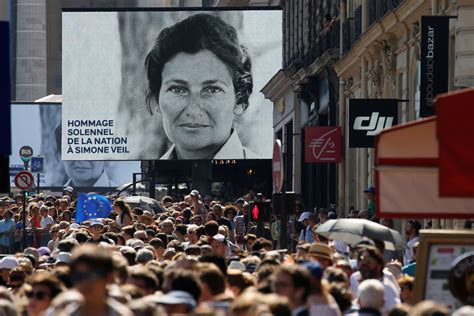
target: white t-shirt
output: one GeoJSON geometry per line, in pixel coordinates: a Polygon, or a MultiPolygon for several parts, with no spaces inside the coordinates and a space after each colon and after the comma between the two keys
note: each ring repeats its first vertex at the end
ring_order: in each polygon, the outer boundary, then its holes
{"type": "Polygon", "coordinates": [[[49,214],[47,217],[43,217],[41,218],[40,227],[43,229],[47,227],[49,225],[50,225],[54,224],[54,220],[49,214]]]}
{"type": "Polygon", "coordinates": [[[410,264],[413,259],[413,247],[415,243],[419,241],[419,237],[417,236],[407,242],[407,247],[408,247],[405,251],[403,259],[404,262],[402,263],[405,265],[410,264]]]}

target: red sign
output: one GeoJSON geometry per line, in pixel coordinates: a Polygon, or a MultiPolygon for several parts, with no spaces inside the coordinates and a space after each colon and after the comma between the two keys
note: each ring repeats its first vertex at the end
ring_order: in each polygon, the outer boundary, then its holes
{"type": "Polygon", "coordinates": [[[28,190],[34,186],[34,177],[31,173],[31,172],[24,170],[26,171],[21,171],[15,176],[14,180],[16,187],[20,189],[25,191],[28,190]]]}
{"type": "Polygon", "coordinates": [[[341,162],[341,142],[342,136],[341,127],[334,127],[309,127],[305,128],[305,163],[337,163],[341,162]]]}
{"type": "Polygon", "coordinates": [[[474,93],[474,88],[469,88],[441,95],[437,97],[436,106],[437,115],[436,122],[439,158],[439,196],[448,198],[453,197],[474,197],[474,169],[472,165],[474,158],[474,127],[472,120],[474,113],[473,103],[474,93]]]}
{"type": "Polygon", "coordinates": [[[273,192],[276,193],[281,192],[283,185],[283,174],[284,170],[283,165],[283,159],[281,147],[281,142],[278,138],[274,144],[273,156],[272,161],[273,186],[273,192]]]}

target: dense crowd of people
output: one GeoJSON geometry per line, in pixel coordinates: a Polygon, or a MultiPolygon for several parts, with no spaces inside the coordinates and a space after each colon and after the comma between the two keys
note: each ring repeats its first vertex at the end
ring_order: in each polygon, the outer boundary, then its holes
{"type": "MultiPolygon", "coordinates": [[[[29,198],[27,202],[27,229],[30,233],[27,248],[21,248],[22,218],[22,196],[1,199],[0,243],[5,254],[0,262],[0,315],[172,315],[176,314],[223,315],[448,315],[449,311],[443,306],[431,301],[425,301],[415,304],[413,289],[416,254],[418,221],[407,222],[406,232],[410,237],[408,252],[402,253],[384,251],[383,241],[365,239],[353,245],[327,239],[316,232],[316,227],[330,218],[337,218],[336,214],[324,209],[307,213],[302,206],[295,221],[289,223],[290,249],[280,249],[278,237],[280,222],[276,217],[257,238],[256,229],[249,216],[249,202],[256,198],[251,193],[232,202],[215,200],[210,197],[202,198],[195,189],[182,198],[166,196],[160,201],[164,211],[156,214],[145,208],[128,206],[120,197],[109,197],[113,210],[107,218],[96,218],[79,223],[75,222],[76,202],[73,188],[68,187],[62,197],[38,195],[29,198]]],[[[465,307],[458,315],[474,313],[473,307],[465,307]]]]}

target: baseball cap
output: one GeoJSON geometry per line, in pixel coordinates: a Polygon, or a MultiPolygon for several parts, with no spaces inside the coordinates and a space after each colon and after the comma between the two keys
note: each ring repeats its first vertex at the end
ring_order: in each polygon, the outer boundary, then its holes
{"type": "Polygon", "coordinates": [[[71,193],[74,191],[73,187],[69,186],[67,186],[64,190],[71,193]]]}
{"type": "Polygon", "coordinates": [[[38,252],[40,256],[49,256],[51,253],[50,249],[47,247],[43,246],[43,247],[38,248],[38,252]]]}
{"type": "Polygon", "coordinates": [[[38,262],[40,255],[37,249],[33,247],[29,247],[25,249],[23,253],[26,254],[32,255],[35,261],[38,262]]]}
{"type": "Polygon", "coordinates": [[[227,274],[232,275],[241,274],[246,271],[246,266],[241,262],[237,260],[232,260],[234,261],[231,261],[227,269],[227,274]]]}
{"type": "Polygon", "coordinates": [[[2,269],[6,269],[10,270],[14,268],[19,265],[19,263],[17,259],[15,257],[11,256],[7,256],[0,260],[0,270],[2,269]]]}
{"type": "Polygon", "coordinates": [[[91,227],[94,226],[98,225],[103,227],[104,226],[102,222],[98,220],[93,220],[90,225],[91,227]]]}
{"type": "Polygon", "coordinates": [[[217,234],[213,236],[212,239],[223,243],[227,244],[227,240],[225,236],[221,234],[217,234]]]}
{"type": "Polygon", "coordinates": [[[313,213],[311,212],[303,212],[300,216],[298,220],[300,222],[302,222],[307,219],[311,217],[312,214],[313,216],[313,213]]]}
{"type": "Polygon", "coordinates": [[[76,229],[80,227],[81,226],[77,223],[71,223],[69,226],[69,228],[74,229],[76,229]]]}
{"type": "Polygon", "coordinates": [[[192,190],[190,193],[191,196],[195,196],[199,197],[200,196],[199,191],[195,190],[192,190]]]}
{"type": "Polygon", "coordinates": [[[60,252],[57,257],[56,259],[56,263],[70,263],[71,261],[72,256],[71,253],[67,252],[60,252]]]}
{"type": "Polygon", "coordinates": [[[245,202],[246,201],[242,198],[238,198],[234,203],[235,204],[244,204],[245,202]]]}
{"type": "Polygon", "coordinates": [[[323,274],[323,269],[319,263],[312,261],[307,261],[303,263],[302,262],[302,266],[306,267],[309,271],[311,275],[317,278],[321,279],[321,278],[323,274]]]}
{"type": "Polygon", "coordinates": [[[365,191],[364,189],[364,193],[375,193],[375,187],[372,186],[368,187],[365,191]]]}
{"type": "Polygon", "coordinates": [[[185,304],[192,308],[195,308],[197,304],[196,301],[191,294],[185,291],[171,291],[166,294],[161,296],[158,296],[155,301],[159,304],[169,305],[184,304],[185,304]]]}

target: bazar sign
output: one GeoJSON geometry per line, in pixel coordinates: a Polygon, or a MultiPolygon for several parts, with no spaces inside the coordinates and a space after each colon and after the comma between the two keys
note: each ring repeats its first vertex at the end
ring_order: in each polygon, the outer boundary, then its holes
{"type": "Polygon", "coordinates": [[[305,163],[337,163],[341,162],[341,146],[342,136],[341,127],[309,127],[305,128],[305,163]]]}
{"type": "Polygon", "coordinates": [[[420,97],[420,116],[425,117],[430,116],[435,114],[434,101],[437,94],[448,92],[448,79],[449,43],[449,16],[421,16],[421,70],[420,97]]]}

